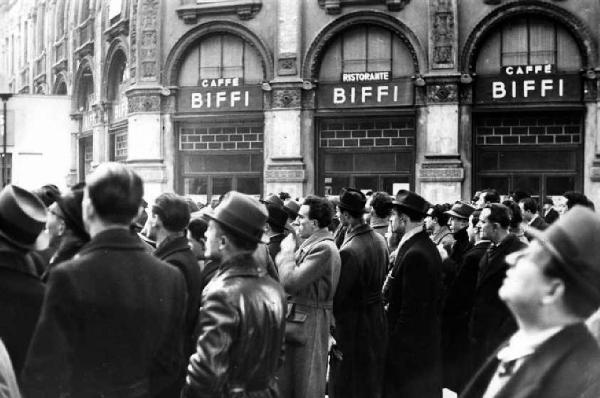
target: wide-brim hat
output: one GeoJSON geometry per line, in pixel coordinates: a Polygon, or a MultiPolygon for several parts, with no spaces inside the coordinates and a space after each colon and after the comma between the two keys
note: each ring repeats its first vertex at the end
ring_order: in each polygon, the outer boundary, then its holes
{"type": "Polygon", "coordinates": [[[298,216],[299,214],[299,210],[301,206],[296,201],[290,199],[290,200],[286,201],[284,207],[284,209],[288,215],[288,218],[295,220],[298,216]]]}
{"type": "Polygon", "coordinates": [[[62,213],[66,225],[80,237],[88,239],[90,238],[85,228],[82,217],[82,201],[84,193],[83,189],[79,189],[67,193],[58,198],[56,202],[62,213]]]}
{"type": "Polygon", "coordinates": [[[272,195],[260,201],[266,205],[268,213],[268,217],[267,221],[272,224],[281,228],[286,228],[287,226],[288,214],[285,210],[284,206],[284,202],[276,195],[272,195]]]}
{"type": "Polygon", "coordinates": [[[451,209],[445,212],[445,213],[457,218],[468,220],[471,214],[474,212],[475,208],[468,204],[461,202],[456,202],[451,209]]]}
{"type": "Polygon", "coordinates": [[[47,210],[42,201],[34,194],[24,189],[14,185],[8,185],[0,191],[0,236],[10,243],[20,248],[28,250],[42,250],[48,247],[49,237],[45,230],[47,210]]]}
{"type": "Polygon", "coordinates": [[[268,217],[268,213],[265,205],[261,203],[256,199],[248,195],[235,191],[230,191],[223,199],[221,203],[216,207],[212,213],[206,213],[205,216],[224,226],[241,238],[247,239],[256,243],[260,243],[263,233],[263,229],[268,217]]]}
{"type": "Polygon", "coordinates": [[[543,231],[528,227],[526,231],[545,247],[579,291],[583,293],[595,307],[600,306],[600,264],[598,260],[600,256],[600,216],[587,207],[576,205],[543,231]]]}
{"type": "Polygon", "coordinates": [[[392,202],[393,206],[398,208],[399,210],[406,209],[424,216],[426,215],[430,205],[424,198],[417,194],[411,191],[405,190],[399,190],[396,195],[396,196],[392,202]]]}
{"type": "Polygon", "coordinates": [[[366,196],[360,191],[356,189],[352,188],[343,188],[339,196],[339,202],[337,205],[340,209],[345,210],[356,213],[363,212],[367,212],[365,207],[366,203],[366,196]]]}

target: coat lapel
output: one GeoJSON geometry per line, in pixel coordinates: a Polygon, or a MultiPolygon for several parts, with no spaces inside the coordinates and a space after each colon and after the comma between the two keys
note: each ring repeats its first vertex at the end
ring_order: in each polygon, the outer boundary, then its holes
{"type": "Polygon", "coordinates": [[[479,264],[485,266],[479,279],[478,286],[483,285],[485,281],[491,277],[499,272],[505,272],[505,263],[504,259],[509,249],[512,248],[513,244],[514,237],[511,235],[497,247],[493,253],[488,250],[482,259],[487,259],[487,264],[481,263],[479,264]]]}
{"type": "Polygon", "coordinates": [[[366,224],[362,224],[358,226],[358,227],[347,233],[343,242],[342,247],[352,240],[355,236],[361,235],[368,232],[372,230],[372,227],[366,224]]]}
{"type": "Polygon", "coordinates": [[[296,252],[295,254],[296,264],[300,264],[315,244],[327,240],[333,241],[333,238],[331,234],[328,230],[321,230],[316,232],[304,241],[296,252]]]}
{"type": "Polygon", "coordinates": [[[170,256],[175,253],[185,251],[191,249],[188,239],[185,237],[176,237],[178,238],[171,239],[167,241],[162,244],[154,251],[154,255],[160,259],[164,259],[170,256]]]}

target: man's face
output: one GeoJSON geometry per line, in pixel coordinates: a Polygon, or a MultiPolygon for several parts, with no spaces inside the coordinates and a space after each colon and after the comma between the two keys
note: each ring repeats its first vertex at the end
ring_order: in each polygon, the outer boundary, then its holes
{"type": "Polygon", "coordinates": [[[561,216],[565,214],[566,213],[568,209],[567,204],[567,198],[560,196],[555,201],[555,208],[557,211],[561,216]]]}
{"type": "Polygon", "coordinates": [[[64,220],[61,210],[57,203],[55,201],[48,209],[47,219],[46,224],[46,228],[48,231],[50,242],[50,246],[54,247],[64,232],[66,226],[64,220]]]}
{"type": "Polygon", "coordinates": [[[479,196],[478,200],[476,203],[476,207],[479,208],[483,208],[483,207],[485,204],[485,198],[486,194],[485,193],[481,193],[479,196]]]}
{"type": "Polygon", "coordinates": [[[432,215],[427,215],[424,220],[425,222],[425,227],[426,231],[430,233],[433,232],[437,223],[436,219],[431,216],[432,215]]]}
{"type": "Polygon", "coordinates": [[[156,215],[153,211],[152,214],[148,222],[150,227],[148,231],[148,238],[154,240],[156,240],[156,236],[161,224],[160,219],[157,214],[156,215]]]}
{"type": "Polygon", "coordinates": [[[504,280],[499,292],[500,298],[514,311],[519,313],[535,311],[540,305],[545,294],[547,294],[557,280],[544,275],[543,268],[551,259],[551,255],[539,242],[534,240],[527,248],[511,254],[506,257],[506,261],[509,266],[504,280]]]}
{"type": "Polygon", "coordinates": [[[84,189],[84,193],[82,201],[82,218],[85,228],[88,233],[90,232],[90,224],[92,220],[93,214],[93,208],[87,187],[84,189]]]}
{"type": "Polygon", "coordinates": [[[489,208],[484,208],[481,213],[479,219],[478,226],[480,230],[482,240],[483,239],[488,239],[494,241],[495,236],[496,236],[495,232],[497,227],[496,224],[490,221],[489,218],[491,211],[489,208]]]}
{"type": "Polygon", "coordinates": [[[348,221],[346,217],[344,215],[341,208],[338,206],[337,205],[336,210],[337,208],[336,215],[342,225],[346,226],[348,225],[348,221]]]}
{"type": "Polygon", "coordinates": [[[295,223],[298,227],[298,234],[301,238],[305,239],[311,236],[318,228],[317,221],[315,220],[309,219],[309,211],[310,207],[307,205],[302,205],[299,210],[298,218],[297,218],[295,223]]]}
{"type": "Polygon", "coordinates": [[[457,217],[451,216],[448,222],[449,228],[451,232],[455,233],[467,227],[468,225],[468,220],[459,218],[457,217]]]}
{"type": "Polygon", "coordinates": [[[471,242],[476,242],[479,238],[480,240],[480,231],[479,222],[477,222],[474,227],[473,224],[473,217],[472,214],[469,218],[467,232],[469,236],[469,238],[471,242]]]}
{"type": "Polygon", "coordinates": [[[530,211],[526,210],[525,211],[524,205],[523,203],[519,203],[519,207],[521,211],[522,216],[524,221],[529,222],[533,218],[533,214],[530,211]]]}
{"type": "Polygon", "coordinates": [[[207,230],[205,233],[206,242],[205,247],[205,257],[211,259],[217,259],[221,258],[219,248],[221,237],[219,229],[216,224],[215,220],[210,220],[207,230]]]}
{"type": "Polygon", "coordinates": [[[392,212],[391,223],[392,228],[392,232],[396,233],[398,236],[402,236],[406,231],[406,216],[400,212],[395,208],[394,208],[392,212]]]}

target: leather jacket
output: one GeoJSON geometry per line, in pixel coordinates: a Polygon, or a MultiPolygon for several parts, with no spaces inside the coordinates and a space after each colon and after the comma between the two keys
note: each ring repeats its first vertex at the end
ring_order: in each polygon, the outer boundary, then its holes
{"type": "Polygon", "coordinates": [[[250,253],[244,253],[229,260],[221,265],[215,276],[203,291],[197,331],[199,336],[195,353],[191,356],[183,397],[277,397],[275,378],[276,372],[283,362],[283,351],[286,303],[284,291],[281,285],[268,276],[265,270],[257,264],[250,253]]]}

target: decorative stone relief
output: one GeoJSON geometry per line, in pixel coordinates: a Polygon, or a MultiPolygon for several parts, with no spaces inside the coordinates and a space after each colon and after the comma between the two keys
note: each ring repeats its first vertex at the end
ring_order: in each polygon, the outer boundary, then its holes
{"type": "Polygon", "coordinates": [[[411,0],[375,0],[377,1],[369,0],[318,0],[320,7],[324,9],[328,14],[333,15],[340,14],[342,7],[346,6],[369,5],[373,5],[373,3],[386,4],[389,11],[401,11],[411,0]]]}
{"type": "Polygon", "coordinates": [[[272,93],[272,108],[297,108],[301,106],[302,93],[300,88],[284,88],[280,89],[274,89],[272,93]]]}
{"type": "Polygon", "coordinates": [[[205,1],[183,0],[181,6],[176,9],[178,16],[187,24],[196,24],[200,16],[223,14],[237,14],[241,20],[248,20],[253,18],[262,9],[262,0],[221,0],[205,1]]]}
{"type": "Polygon", "coordinates": [[[458,92],[456,84],[435,84],[427,86],[427,98],[429,102],[437,103],[456,102],[458,101],[458,92]]]}
{"type": "Polygon", "coordinates": [[[128,97],[128,113],[145,112],[160,112],[160,103],[161,103],[159,95],[138,95],[134,96],[128,97]]]}
{"type": "Polygon", "coordinates": [[[130,41],[130,79],[131,83],[135,83],[136,79],[137,51],[137,20],[138,0],[133,0],[131,16],[130,41]]]}
{"type": "Polygon", "coordinates": [[[140,19],[140,33],[139,50],[141,73],[141,81],[153,81],[157,80],[158,74],[158,52],[159,20],[158,16],[159,8],[159,0],[141,0],[140,19]]]}
{"type": "Polygon", "coordinates": [[[297,57],[295,53],[280,53],[278,61],[278,75],[282,76],[291,75],[297,75],[297,57]]]}
{"type": "Polygon", "coordinates": [[[464,169],[461,167],[439,168],[434,168],[424,167],[420,169],[420,176],[421,181],[462,181],[464,178],[464,169]]]}
{"type": "Polygon", "coordinates": [[[456,4],[454,0],[430,0],[430,15],[432,28],[430,31],[430,58],[432,61],[432,69],[451,69],[455,67],[456,60],[457,34],[457,28],[455,20],[456,14],[456,4]]]}

